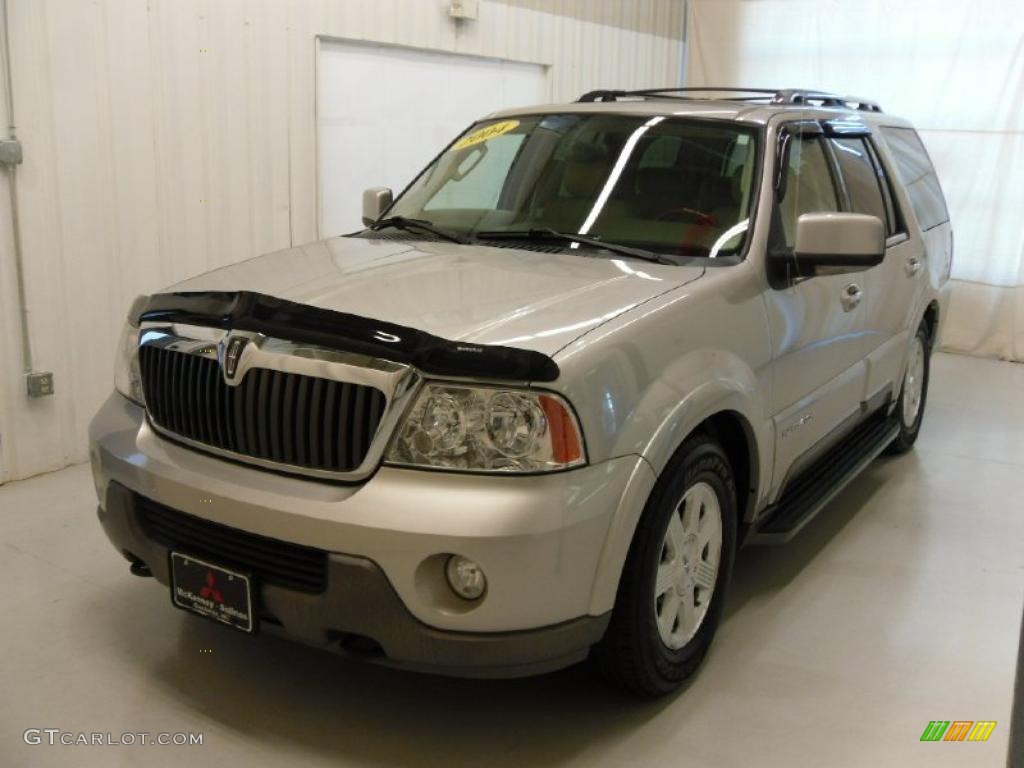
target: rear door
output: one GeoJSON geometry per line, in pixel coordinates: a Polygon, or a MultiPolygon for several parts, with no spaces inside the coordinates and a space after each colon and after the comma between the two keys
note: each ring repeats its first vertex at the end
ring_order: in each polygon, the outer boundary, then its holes
{"type": "Polygon", "coordinates": [[[886,252],[883,262],[867,271],[863,278],[866,283],[863,344],[863,353],[867,360],[864,400],[870,400],[886,390],[896,397],[901,378],[912,314],[923,291],[924,255],[920,240],[909,236],[889,175],[880,159],[875,137],[863,133],[856,135],[831,135],[829,144],[839,170],[847,210],[879,217],[886,225],[886,252]]]}
{"type": "Polygon", "coordinates": [[[879,305],[869,308],[870,329],[885,338],[884,346],[872,354],[870,386],[878,386],[885,381],[891,381],[896,391],[901,381],[910,337],[915,333],[923,311],[929,280],[943,280],[950,274],[952,255],[952,237],[947,206],[933,166],[927,152],[916,131],[909,127],[884,126],[877,130],[874,142],[877,147],[880,166],[888,181],[896,219],[896,227],[889,241],[885,262],[874,270],[870,280],[879,305]]]}

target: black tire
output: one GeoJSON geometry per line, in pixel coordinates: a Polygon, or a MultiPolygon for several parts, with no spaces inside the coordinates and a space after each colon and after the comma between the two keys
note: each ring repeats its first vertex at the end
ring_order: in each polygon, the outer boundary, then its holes
{"type": "MultiPolygon", "coordinates": [[[[908,374],[905,373],[896,407],[895,414],[900,426],[899,433],[886,449],[886,453],[892,455],[899,455],[910,451],[915,443],[919,433],[925,409],[930,373],[930,361],[931,343],[927,328],[923,324],[917,331],[914,342],[921,345],[922,353],[922,372],[920,402],[912,422],[908,424],[905,415],[905,399],[907,395],[908,374]]],[[[908,359],[908,370],[911,363],[908,359]]]]}
{"type": "Polygon", "coordinates": [[[698,433],[687,439],[670,461],[648,500],[634,535],[621,578],[612,617],[606,635],[594,650],[593,659],[608,682],[636,694],[653,697],[669,693],[694,674],[705,656],[719,621],[735,555],[737,531],[736,492],[732,469],[722,447],[709,436],[698,433]],[[717,576],[706,613],[692,639],[676,651],[663,642],[656,623],[655,602],[655,579],[669,522],[687,490],[699,482],[708,483],[717,497],[722,519],[722,539],[717,576]]]}

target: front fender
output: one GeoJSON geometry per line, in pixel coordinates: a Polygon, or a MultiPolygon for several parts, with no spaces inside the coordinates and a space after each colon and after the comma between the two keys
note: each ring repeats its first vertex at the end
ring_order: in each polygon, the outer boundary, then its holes
{"type": "Polygon", "coordinates": [[[754,504],[745,505],[748,512],[761,508],[770,481],[773,447],[771,424],[765,413],[770,393],[771,345],[763,295],[763,273],[750,262],[707,271],[706,276],[621,315],[578,339],[555,355],[563,375],[556,386],[572,401],[580,418],[591,462],[629,455],[642,456],[645,469],[634,472],[609,529],[592,600],[593,611],[610,607],[635,528],[657,478],[685,438],[705,419],[726,412],[741,425],[749,447],[754,504]]]}
{"type": "Polygon", "coordinates": [[[751,465],[757,472],[757,477],[767,477],[770,470],[771,451],[764,448],[771,444],[769,426],[770,420],[765,417],[757,376],[736,354],[716,350],[698,350],[681,358],[666,369],[662,377],[652,384],[637,406],[636,417],[623,437],[628,442],[636,439],[642,446],[638,452],[648,460],[656,473],[660,474],[682,442],[694,429],[711,416],[724,412],[736,414],[745,424],[750,443],[751,465]],[[627,434],[636,431],[635,437],[627,434]]]}
{"type": "Polygon", "coordinates": [[[590,612],[596,615],[613,607],[618,583],[634,533],[647,500],[658,478],[682,443],[702,422],[715,415],[729,413],[744,425],[750,456],[750,487],[755,489],[756,502],[746,508],[747,516],[761,506],[762,499],[760,478],[769,478],[772,460],[770,422],[764,418],[756,375],[738,357],[721,351],[700,350],[684,357],[665,370],[665,376],[654,381],[638,402],[634,415],[623,432],[621,450],[639,445],[638,453],[645,459],[634,470],[609,529],[597,570],[590,612]]]}

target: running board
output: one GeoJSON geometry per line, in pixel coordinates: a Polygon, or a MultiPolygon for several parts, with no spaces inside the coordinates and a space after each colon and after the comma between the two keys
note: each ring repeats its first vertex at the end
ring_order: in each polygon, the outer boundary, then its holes
{"type": "Polygon", "coordinates": [[[852,480],[858,475],[880,454],[899,433],[899,419],[875,416],[856,428],[837,445],[788,484],[778,502],[766,509],[748,542],[761,545],[781,544],[790,541],[812,519],[852,480]]]}

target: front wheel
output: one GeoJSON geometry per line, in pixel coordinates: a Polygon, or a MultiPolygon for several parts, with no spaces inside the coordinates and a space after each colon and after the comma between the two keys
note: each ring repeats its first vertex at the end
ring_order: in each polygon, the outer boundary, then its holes
{"type": "Polygon", "coordinates": [[[895,413],[899,419],[900,431],[886,450],[891,454],[900,454],[908,452],[913,446],[920,430],[926,402],[930,368],[929,350],[930,342],[926,328],[921,326],[912,340],[905,373],[895,413]]]}
{"type": "Polygon", "coordinates": [[[688,439],[666,467],[643,512],[627,557],[608,633],[595,650],[595,658],[606,679],[640,695],[655,696],[671,692],[696,671],[708,648],[718,623],[733,562],[736,537],[736,511],[735,484],[730,464],[719,443],[700,433],[688,439]]]}

